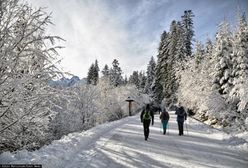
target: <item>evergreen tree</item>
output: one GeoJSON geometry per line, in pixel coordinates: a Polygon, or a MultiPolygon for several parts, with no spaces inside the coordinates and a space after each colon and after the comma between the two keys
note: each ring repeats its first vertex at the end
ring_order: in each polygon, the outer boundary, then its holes
{"type": "Polygon", "coordinates": [[[90,66],[87,77],[87,84],[97,85],[99,78],[99,71],[98,62],[96,59],[95,63],[90,66]]]}
{"type": "Polygon", "coordinates": [[[168,34],[165,30],[161,35],[161,39],[158,50],[157,60],[157,64],[155,70],[155,74],[154,81],[151,86],[152,90],[152,94],[151,96],[155,102],[155,103],[160,104],[163,98],[163,89],[162,84],[164,81],[164,77],[166,70],[166,66],[163,66],[163,63],[166,59],[167,48],[168,42],[167,43],[168,34]]]}
{"type": "Polygon", "coordinates": [[[126,74],[125,76],[123,84],[125,85],[128,84],[128,80],[126,74]]]}
{"type": "Polygon", "coordinates": [[[197,69],[198,67],[202,62],[204,55],[204,49],[202,44],[200,44],[202,43],[198,41],[196,42],[195,51],[195,55],[194,53],[196,67],[197,69]]]}
{"type": "Polygon", "coordinates": [[[139,79],[138,77],[139,81],[139,87],[138,87],[143,93],[145,86],[146,82],[146,78],[145,74],[141,71],[140,73],[139,71],[139,79]]]}
{"type": "Polygon", "coordinates": [[[231,33],[229,28],[229,24],[225,21],[219,25],[219,30],[217,34],[216,35],[216,44],[214,50],[214,56],[213,54],[216,63],[215,68],[215,73],[214,86],[219,92],[222,95],[226,98],[229,93],[232,86],[232,71],[233,67],[231,59],[232,49],[233,46],[232,41],[231,33]]]}
{"type": "Polygon", "coordinates": [[[180,22],[173,20],[170,26],[170,33],[163,32],[162,37],[161,35],[161,40],[158,51],[158,60],[155,72],[155,76],[154,81],[152,87],[153,94],[152,96],[157,103],[161,102],[164,97],[165,99],[166,106],[177,102],[177,91],[179,84],[180,76],[176,76],[176,72],[181,69],[183,70],[185,67],[184,63],[187,59],[186,56],[192,56],[192,40],[194,35],[193,26],[193,18],[194,16],[192,10],[187,10],[182,17],[182,21],[180,22]],[[161,94],[162,91],[162,96],[161,94]]]}
{"type": "Polygon", "coordinates": [[[152,89],[151,87],[154,81],[155,77],[155,72],[156,64],[153,57],[151,57],[150,61],[147,68],[147,72],[145,73],[147,73],[147,77],[145,82],[144,91],[145,93],[150,94],[152,93],[152,89]]]}
{"type": "Polygon", "coordinates": [[[110,74],[109,69],[109,68],[107,64],[106,64],[103,69],[102,71],[103,77],[108,78],[109,76],[109,72],[110,74]]]}
{"type": "Polygon", "coordinates": [[[209,39],[207,39],[207,41],[205,45],[206,46],[205,49],[205,53],[206,57],[209,57],[207,58],[212,59],[213,49],[213,44],[211,40],[209,39]]]}
{"type": "Polygon", "coordinates": [[[152,95],[151,95],[153,99],[156,104],[161,104],[162,101],[164,97],[163,94],[163,87],[161,83],[159,71],[158,69],[157,71],[158,67],[157,65],[156,69],[155,73],[156,71],[156,73],[154,81],[151,86],[152,90],[152,95]]]}
{"type": "Polygon", "coordinates": [[[87,77],[87,84],[94,84],[94,76],[95,68],[94,64],[92,64],[89,69],[87,77]]]}
{"type": "Polygon", "coordinates": [[[123,83],[122,71],[120,67],[119,68],[119,64],[118,60],[114,59],[112,63],[112,68],[110,70],[110,81],[112,85],[116,87],[123,83]]]}
{"type": "MultiPolygon", "coordinates": [[[[213,64],[215,64],[215,62],[213,58],[214,58],[213,55],[213,46],[214,48],[212,41],[209,39],[208,38],[205,44],[205,48],[201,48],[203,47],[200,45],[198,50],[200,51],[200,54],[202,49],[203,54],[200,60],[202,61],[200,61],[202,65],[201,66],[201,71],[208,72],[213,71],[213,64]]],[[[199,59],[197,57],[199,56],[195,56],[195,60],[199,59]]]]}
{"type": "Polygon", "coordinates": [[[95,65],[94,63],[96,71],[99,72],[101,70],[99,68],[97,58],[95,61],[95,65]]]}
{"type": "Polygon", "coordinates": [[[95,62],[93,70],[93,85],[97,85],[99,78],[99,73],[100,69],[99,71],[98,61],[96,59],[95,62]]]}
{"type": "Polygon", "coordinates": [[[170,32],[168,36],[167,43],[168,41],[166,48],[165,46],[166,52],[164,52],[162,66],[165,71],[164,72],[163,77],[164,80],[162,84],[163,88],[163,92],[166,104],[167,105],[169,105],[173,103],[176,103],[177,99],[176,95],[178,84],[178,82],[176,78],[176,69],[178,65],[177,62],[176,58],[178,50],[177,51],[178,46],[178,42],[180,38],[180,34],[178,34],[178,29],[179,29],[178,25],[176,21],[172,21],[170,28],[170,32]]]}
{"type": "Polygon", "coordinates": [[[184,69],[184,61],[186,61],[186,57],[187,55],[186,51],[186,47],[184,43],[184,32],[183,27],[180,22],[177,22],[177,26],[175,28],[176,34],[175,32],[176,36],[177,37],[173,37],[176,38],[177,43],[176,45],[175,58],[177,61],[178,66],[182,68],[180,69],[184,69]]]}
{"type": "Polygon", "coordinates": [[[244,14],[240,16],[239,17],[239,21],[237,31],[236,31],[234,39],[233,54],[232,60],[233,64],[233,73],[232,73],[234,78],[233,83],[234,87],[231,92],[232,99],[237,100],[238,108],[242,115],[247,114],[248,108],[247,109],[248,103],[248,99],[244,96],[248,94],[247,84],[248,78],[248,27],[246,19],[244,14]]]}
{"type": "Polygon", "coordinates": [[[138,89],[139,87],[139,75],[138,71],[133,71],[132,75],[130,76],[129,81],[130,84],[134,84],[138,89]]]}
{"type": "Polygon", "coordinates": [[[186,10],[185,12],[184,10],[184,15],[180,18],[182,18],[182,21],[181,21],[184,32],[184,42],[186,53],[187,56],[191,56],[192,54],[192,40],[194,35],[193,24],[193,19],[194,15],[192,11],[190,10],[186,10]]]}

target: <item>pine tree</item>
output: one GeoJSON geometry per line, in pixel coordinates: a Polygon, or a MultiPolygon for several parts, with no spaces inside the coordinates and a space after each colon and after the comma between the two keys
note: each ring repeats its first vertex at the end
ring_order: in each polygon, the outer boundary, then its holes
{"type": "Polygon", "coordinates": [[[178,29],[179,29],[178,25],[176,21],[172,21],[170,28],[170,32],[167,40],[168,44],[166,48],[166,51],[164,55],[165,58],[163,60],[162,67],[164,67],[165,71],[163,76],[164,80],[162,84],[163,88],[163,92],[166,104],[169,105],[176,102],[177,100],[176,94],[178,85],[178,82],[176,78],[176,74],[177,62],[176,58],[178,50],[177,51],[178,46],[178,42],[180,38],[180,34],[178,34],[178,29]]]}
{"type": "Polygon", "coordinates": [[[158,56],[157,54],[158,59],[156,68],[154,81],[152,87],[153,92],[152,96],[157,103],[161,103],[162,99],[166,98],[165,99],[166,106],[177,102],[177,91],[179,84],[180,76],[176,76],[176,72],[181,69],[185,68],[184,62],[187,60],[186,56],[192,56],[192,40],[194,35],[193,26],[193,16],[194,18],[193,11],[189,10],[185,12],[183,17],[182,15],[182,21],[180,22],[173,20],[170,26],[170,33],[163,32],[161,36],[161,41],[158,50],[158,56]]]}
{"type": "Polygon", "coordinates": [[[166,55],[167,49],[168,41],[167,43],[168,34],[165,30],[161,35],[161,38],[158,50],[157,60],[157,64],[155,68],[155,74],[154,81],[151,86],[152,90],[152,94],[151,96],[155,102],[155,103],[160,104],[163,98],[163,88],[162,84],[164,81],[164,75],[166,71],[166,66],[162,66],[164,61],[166,60],[165,53],[166,55]]]}
{"type": "Polygon", "coordinates": [[[139,75],[138,71],[133,71],[132,75],[130,76],[129,81],[130,84],[134,84],[138,89],[139,87],[139,75]]]}
{"type": "Polygon", "coordinates": [[[102,72],[104,78],[109,78],[109,68],[107,64],[106,64],[103,69],[102,72]]]}
{"type": "Polygon", "coordinates": [[[156,73],[154,81],[151,86],[152,90],[152,94],[151,96],[156,104],[161,104],[162,101],[164,97],[163,92],[163,87],[161,83],[160,77],[159,70],[158,71],[157,69],[159,69],[159,66],[156,67],[156,72],[155,70],[156,73]]]}
{"type": "Polygon", "coordinates": [[[126,85],[128,84],[128,80],[126,74],[124,80],[123,84],[126,85]]]}
{"type": "Polygon", "coordinates": [[[229,28],[229,24],[225,21],[219,25],[219,30],[217,34],[216,35],[216,42],[214,54],[214,58],[216,63],[215,70],[215,75],[214,86],[219,92],[222,95],[226,98],[230,91],[232,86],[232,69],[233,71],[232,59],[231,57],[233,44],[232,43],[232,38],[231,33],[229,28]]]}
{"type": "Polygon", "coordinates": [[[92,79],[93,81],[93,85],[97,85],[99,78],[99,73],[100,69],[99,71],[98,61],[96,59],[95,62],[93,70],[93,75],[92,79]]]}
{"type": "Polygon", "coordinates": [[[94,78],[95,68],[94,64],[92,64],[89,69],[87,77],[87,84],[94,84],[94,78]]]}
{"type": "Polygon", "coordinates": [[[146,93],[150,95],[152,93],[152,89],[151,87],[154,81],[155,75],[155,71],[156,65],[155,61],[153,57],[151,57],[150,61],[147,68],[147,77],[145,82],[144,91],[146,93]]]}
{"type": "Polygon", "coordinates": [[[87,77],[87,84],[97,85],[99,78],[99,71],[98,62],[96,59],[95,63],[92,64],[89,69],[87,77]]]}
{"type": "MultiPolygon", "coordinates": [[[[242,115],[247,114],[248,101],[246,96],[244,96],[248,94],[247,84],[248,78],[248,27],[246,19],[244,14],[240,16],[239,17],[239,21],[237,31],[236,31],[234,39],[233,54],[232,60],[233,64],[233,78],[234,76],[233,84],[234,86],[231,92],[232,99],[238,99],[238,110],[243,113],[241,113],[242,115]]],[[[244,118],[246,117],[241,117],[244,118]]]]}
{"type": "Polygon", "coordinates": [[[112,68],[110,70],[110,81],[112,85],[116,87],[123,83],[122,71],[120,67],[119,68],[119,64],[118,60],[114,59],[112,63],[112,68]]]}
{"type": "Polygon", "coordinates": [[[204,49],[202,48],[204,48],[202,44],[200,43],[202,42],[197,41],[196,43],[194,57],[195,57],[195,61],[196,67],[197,69],[198,67],[202,62],[204,55],[204,49]]]}
{"type": "Polygon", "coordinates": [[[185,12],[184,10],[184,15],[180,18],[182,18],[182,21],[181,21],[184,32],[184,42],[186,53],[187,56],[191,56],[192,54],[192,40],[194,35],[193,24],[193,19],[194,15],[192,11],[190,10],[186,10],[185,12]]]}
{"type": "Polygon", "coordinates": [[[142,72],[139,72],[139,87],[138,87],[140,91],[142,91],[143,93],[145,86],[147,77],[146,79],[146,77],[144,73],[145,72],[140,71],[142,72]]]}
{"type": "Polygon", "coordinates": [[[207,39],[207,41],[205,45],[206,46],[205,49],[205,54],[207,58],[212,59],[213,49],[213,44],[211,40],[209,39],[207,39]]]}
{"type": "Polygon", "coordinates": [[[182,68],[180,69],[184,69],[184,63],[186,60],[187,53],[186,52],[186,47],[184,43],[184,34],[183,25],[182,27],[181,22],[177,22],[176,31],[175,29],[177,37],[176,42],[177,40],[176,49],[175,58],[177,61],[178,66],[182,68]]]}
{"type": "MultiPolygon", "coordinates": [[[[215,62],[213,58],[213,48],[214,46],[211,40],[209,39],[208,38],[205,44],[205,49],[200,43],[199,46],[199,52],[197,53],[202,53],[199,55],[203,54],[203,55],[198,57],[200,57],[200,68],[199,66],[195,64],[198,69],[198,72],[202,74],[208,74],[207,77],[208,75],[209,80],[213,81],[212,76],[213,75],[209,75],[212,74],[214,71],[214,66],[215,62]]],[[[196,64],[197,57],[199,56],[195,56],[194,58],[196,64]]],[[[212,86],[212,82],[211,83],[211,88],[212,86]]]]}

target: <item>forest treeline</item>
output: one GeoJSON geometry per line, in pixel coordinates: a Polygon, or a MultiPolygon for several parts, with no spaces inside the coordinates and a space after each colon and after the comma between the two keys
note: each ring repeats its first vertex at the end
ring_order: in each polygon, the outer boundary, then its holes
{"type": "MultiPolygon", "coordinates": [[[[145,72],[141,71],[134,71],[127,81],[126,78],[122,83],[134,84],[141,92],[149,95],[155,105],[159,106],[161,103],[168,108],[169,108],[180,102],[195,117],[212,125],[224,128],[228,131],[237,130],[248,130],[248,27],[245,13],[237,12],[237,20],[233,30],[226,19],[220,23],[214,39],[206,39],[205,44],[194,38],[194,26],[193,21],[194,15],[192,10],[186,10],[179,21],[173,20],[168,31],[164,31],[161,35],[161,39],[159,44],[156,62],[152,56],[145,72]],[[194,50],[193,47],[193,41],[195,41],[194,50]]],[[[109,70],[110,74],[110,81],[113,81],[115,75],[112,74],[113,68],[109,70]]],[[[105,70],[109,67],[106,64],[105,70]]]]}

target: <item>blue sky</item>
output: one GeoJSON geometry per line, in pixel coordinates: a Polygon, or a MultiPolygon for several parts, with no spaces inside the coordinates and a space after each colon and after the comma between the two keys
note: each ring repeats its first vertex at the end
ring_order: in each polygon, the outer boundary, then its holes
{"type": "Polygon", "coordinates": [[[61,36],[67,41],[60,44],[66,47],[59,52],[62,58],[61,66],[64,70],[76,75],[81,78],[86,76],[91,63],[97,59],[101,70],[105,64],[111,65],[113,59],[119,60],[120,65],[125,75],[129,76],[134,70],[145,70],[152,55],[156,58],[158,45],[160,40],[160,35],[164,30],[168,31],[172,20],[180,20],[184,10],[190,9],[195,13],[194,22],[195,40],[205,41],[208,38],[214,38],[214,34],[216,33],[218,24],[225,18],[231,23],[233,30],[235,24],[237,6],[239,5],[241,11],[248,11],[248,0],[55,0],[27,0],[35,7],[47,7],[46,10],[48,13],[52,12],[53,22],[56,26],[49,26],[48,33],[61,36]]]}

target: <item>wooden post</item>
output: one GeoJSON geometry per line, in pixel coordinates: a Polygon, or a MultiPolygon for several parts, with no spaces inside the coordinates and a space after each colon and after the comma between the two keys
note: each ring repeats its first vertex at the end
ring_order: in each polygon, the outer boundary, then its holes
{"type": "Polygon", "coordinates": [[[131,116],[131,105],[132,105],[131,101],[129,101],[129,116],[131,116]]]}
{"type": "Polygon", "coordinates": [[[129,116],[133,115],[131,113],[132,102],[135,101],[129,97],[128,97],[126,101],[129,103],[129,116]]]}

